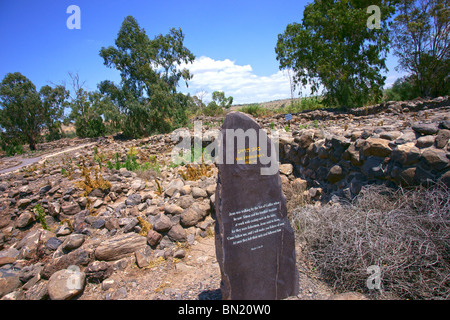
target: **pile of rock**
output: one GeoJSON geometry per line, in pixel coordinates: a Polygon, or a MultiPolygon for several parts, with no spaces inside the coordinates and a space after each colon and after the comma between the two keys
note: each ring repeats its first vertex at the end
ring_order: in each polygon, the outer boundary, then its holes
{"type": "MultiPolygon", "coordinates": [[[[152,259],[173,257],[179,259],[185,257],[185,252],[177,243],[193,244],[196,236],[205,237],[212,234],[211,202],[214,198],[216,183],[215,175],[194,181],[185,181],[179,177],[178,168],[165,167],[162,173],[156,178],[162,189],[158,189],[155,180],[142,179],[135,173],[123,168],[119,170],[109,169],[104,166],[100,172],[104,179],[110,181],[111,186],[108,190],[94,189],[88,194],[76,184],[81,178],[82,170],[77,168],[69,175],[61,169],[68,168],[59,157],[33,171],[26,170],[1,176],[0,235],[0,297],[7,299],[69,299],[81,294],[87,280],[98,283],[108,278],[114,270],[120,270],[132,260],[141,268],[148,266],[152,259]]],[[[162,135],[143,141],[134,141],[129,143],[136,146],[144,145],[154,150],[165,150],[168,136],[162,135]]],[[[83,164],[92,168],[96,163],[92,161],[94,152],[90,147],[69,156],[73,164],[83,158],[83,164]]],[[[97,145],[105,153],[109,150],[124,152],[123,145],[108,139],[101,139],[97,145]]],[[[64,155],[64,162],[68,161],[68,156],[64,155]]]]}
{"type": "Polygon", "coordinates": [[[448,119],[449,99],[437,98],[435,109],[427,109],[411,114],[409,109],[418,110],[420,106],[425,107],[433,103],[407,104],[411,109],[396,108],[402,104],[389,105],[387,109],[375,109],[381,112],[376,116],[353,118],[347,115],[339,121],[324,120],[327,125],[319,125],[315,128],[295,129],[295,123],[292,132],[283,132],[280,141],[280,160],[293,166],[293,175],[308,181],[309,186],[320,191],[314,195],[326,194],[330,198],[335,195],[353,198],[365,184],[382,183],[394,186],[411,186],[439,180],[450,186],[450,123],[448,119]],[[401,111],[394,114],[393,109],[401,111]]]}

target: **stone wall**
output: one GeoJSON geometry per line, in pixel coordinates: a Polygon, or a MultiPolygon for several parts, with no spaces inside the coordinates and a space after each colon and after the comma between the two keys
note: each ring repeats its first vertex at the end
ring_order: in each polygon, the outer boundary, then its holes
{"type": "MultiPolygon", "coordinates": [[[[391,102],[366,108],[355,109],[348,112],[337,112],[319,110],[294,114],[289,132],[283,132],[280,138],[280,161],[285,164],[291,164],[293,168],[290,178],[298,177],[307,181],[311,196],[322,197],[326,200],[335,195],[353,198],[365,184],[381,183],[393,186],[411,186],[425,183],[430,180],[441,180],[450,186],[450,145],[449,96],[430,100],[420,100],[404,102],[391,102]]],[[[281,116],[274,119],[263,119],[264,124],[279,127],[285,125],[281,116]]]]}

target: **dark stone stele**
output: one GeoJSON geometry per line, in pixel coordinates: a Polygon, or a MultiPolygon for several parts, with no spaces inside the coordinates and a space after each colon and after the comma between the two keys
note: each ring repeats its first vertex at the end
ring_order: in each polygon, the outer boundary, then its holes
{"type": "MultiPolygon", "coordinates": [[[[232,164],[226,163],[225,151],[234,152],[235,161],[238,155],[236,137],[233,146],[227,151],[226,129],[241,129],[245,132],[249,129],[253,129],[259,132],[260,127],[251,117],[239,112],[231,112],[226,117],[222,127],[222,138],[218,149],[223,151],[223,164],[218,163],[218,179],[216,193],[216,218],[215,231],[216,253],[221,272],[221,290],[223,299],[242,300],[277,300],[298,294],[299,288],[296,263],[294,233],[287,218],[286,199],[282,191],[282,185],[278,170],[278,162],[275,162],[276,168],[276,173],[272,175],[261,175],[261,167],[270,167],[271,164],[263,164],[258,157],[256,163],[240,164],[236,161],[232,164]]],[[[267,156],[271,155],[270,149],[271,141],[267,136],[267,156]]],[[[250,156],[257,154],[249,149],[246,155],[250,156]]],[[[245,148],[249,143],[246,137],[245,148]]],[[[260,142],[258,137],[258,147],[260,142]]],[[[261,157],[265,155],[261,152],[261,157]]]]}

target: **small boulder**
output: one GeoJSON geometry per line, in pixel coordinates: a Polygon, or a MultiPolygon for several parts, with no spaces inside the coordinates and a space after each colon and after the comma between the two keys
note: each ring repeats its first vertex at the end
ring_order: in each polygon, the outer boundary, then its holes
{"type": "Polygon", "coordinates": [[[301,135],[294,138],[294,141],[298,144],[300,148],[307,149],[314,141],[314,131],[312,130],[304,130],[301,135]]]}
{"type": "Polygon", "coordinates": [[[93,204],[93,208],[97,209],[104,203],[103,200],[99,199],[96,199],[93,204]]]}
{"type": "Polygon", "coordinates": [[[181,216],[181,223],[184,227],[188,227],[195,226],[198,222],[202,220],[202,217],[200,213],[192,208],[189,208],[184,210],[181,216]]]}
{"type": "Polygon", "coordinates": [[[450,166],[450,160],[446,157],[446,152],[440,149],[427,148],[422,154],[423,159],[424,158],[425,162],[429,164],[432,168],[438,171],[442,170],[450,166]]]}
{"type": "Polygon", "coordinates": [[[90,282],[95,283],[99,283],[106,279],[107,278],[112,274],[113,270],[112,266],[108,263],[104,261],[94,261],[87,266],[84,271],[86,275],[86,279],[90,282]]]}
{"type": "Polygon", "coordinates": [[[176,242],[185,242],[187,239],[187,235],[186,231],[181,225],[177,224],[175,224],[170,230],[168,233],[169,238],[173,241],[176,242]]]}
{"type": "Polygon", "coordinates": [[[178,192],[180,192],[184,185],[184,183],[182,179],[177,178],[177,179],[172,180],[166,189],[165,194],[167,197],[171,197],[177,193],[178,192]]]}
{"type": "Polygon", "coordinates": [[[400,137],[403,134],[399,131],[390,131],[388,132],[383,132],[380,134],[380,138],[388,140],[393,141],[400,137]]]}
{"type": "Polygon", "coordinates": [[[415,184],[416,167],[410,167],[412,168],[407,168],[402,170],[399,174],[397,178],[397,181],[403,186],[410,186],[415,184]]]}
{"type": "Polygon", "coordinates": [[[141,199],[142,199],[140,195],[135,193],[136,194],[132,194],[125,200],[125,204],[128,206],[135,206],[141,203],[141,199]]]}
{"type": "Polygon", "coordinates": [[[436,148],[442,149],[448,144],[450,137],[450,130],[444,129],[440,129],[435,139],[435,144],[436,148]]]}
{"type": "Polygon", "coordinates": [[[134,191],[138,191],[141,190],[145,188],[145,183],[143,183],[143,181],[138,179],[138,180],[133,181],[131,184],[131,189],[136,190],[134,191]]]}
{"type": "Polygon", "coordinates": [[[24,228],[28,226],[33,222],[35,221],[35,219],[34,214],[29,211],[24,211],[17,219],[16,223],[16,227],[20,228],[24,228]]]}
{"type": "Polygon", "coordinates": [[[9,270],[4,272],[0,272],[0,298],[7,294],[11,293],[12,292],[21,286],[22,284],[19,277],[19,272],[13,271],[14,270],[9,270]]]}
{"type": "Polygon", "coordinates": [[[52,217],[56,217],[60,214],[61,210],[61,207],[59,203],[57,202],[50,202],[48,205],[48,212],[52,217]]]}
{"type": "Polygon", "coordinates": [[[62,244],[62,249],[66,251],[71,251],[78,248],[84,243],[85,239],[85,235],[81,234],[74,234],[67,236],[63,243],[62,244]]]}
{"type": "Polygon", "coordinates": [[[368,138],[362,148],[363,155],[366,156],[373,156],[384,157],[388,156],[391,152],[392,150],[389,145],[389,140],[382,139],[376,138],[368,138]]]}
{"type": "Polygon", "coordinates": [[[126,233],[133,231],[136,226],[137,226],[139,222],[137,218],[134,217],[130,219],[130,223],[129,221],[125,226],[124,225],[123,232],[126,233]]]}
{"type": "Polygon", "coordinates": [[[174,258],[179,259],[183,259],[185,256],[186,255],[186,251],[185,250],[180,248],[181,249],[176,250],[173,255],[174,258]]]}
{"type": "Polygon", "coordinates": [[[71,204],[64,206],[61,207],[63,213],[67,215],[75,215],[81,211],[81,210],[80,206],[76,203],[72,204],[71,204]]]}
{"type": "Polygon", "coordinates": [[[435,136],[431,135],[426,135],[418,138],[416,143],[416,147],[421,148],[425,148],[429,147],[433,145],[435,141],[435,136]]]}
{"type": "Polygon", "coordinates": [[[204,198],[208,196],[206,191],[204,189],[197,187],[193,187],[192,190],[192,196],[195,198],[204,198]]]}
{"type": "Polygon", "coordinates": [[[166,204],[164,207],[164,211],[169,214],[174,215],[180,215],[183,211],[184,209],[179,206],[175,204],[166,204]]]}
{"type": "Polygon", "coordinates": [[[52,250],[56,250],[63,242],[62,240],[56,237],[50,237],[45,244],[46,247],[52,250]]]}
{"type": "Polygon", "coordinates": [[[148,243],[151,247],[155,247],[161,240],[162,239],[162,235],[158,232],[154,230],[149,230],[149,231],[147,234],[147,241],[148,243]]]}
{"type": "Polygon", "coordinates": [[[76,296],[82,292],[84,288],[86,276],[84,272],[81,272],[79,268],[75,266],[72,266],[68,269],[63,269],[56,272],[51,276],[48,282],[48,293],[51,300],[68,300],[76,296]]]}
{"type": "Polygon", "coordinates": [[[162,213],[160,213],[160,214],[156,216],[153,224],[153,228],[155,231],[162,232],[168,231],[172,226],[172,223],[169,217],[162,213]]]}
{"type": "Polygon", "coordinates": [[[295,188],[295,190],[306,190],[307,186],[307,181],[303,179],[299,178],[297,178],[292,181],[291,186],[295,188]]]}
{"type": "Polygon", "coordinates": [[[135,254],[136,263],[139,268],[144,268],[148,266],[150,262],[150,256],[149,256],[145,254],[145,250],[139,250],[141,251],[136,251],[135,254]]]}
{"type": "Polygon", "coordinates": [[[128,234],[119,235],[112,237],[107,240],[102,242],[95,250],[95,255],[96,259],[100,260],[111,261],[118,260],[132,254],[136,251],[145,247],[147,242],[145,237],[139,235],[135,233],[126,233],[128,234]]]}
{"type": "Polygon", "coordinates": [[[414,124],[412,127],[413,130],[421,134],[426,135],[432,135],[437,133],[438,129],[438,128],[436,125],[432,124],[414,124]]]}
{"type": "Polygon", "coordinates": [[[329,171],[327,176],[327,180],[331,182],[331,183],[335,183],[343,178],[344,176],[342,168],[338,165],[334,165],[329,171]]]}
{"type": "Polygon", "coordinates": [[[283,174],[288,176],[288,175],[292,174],[293,170],[293,165],[289,163],[287,164],[283,164],[279,165],[279,172],[283,174]]]}
{"type": "Polygon", "coordinates": [[[30,199],[24,198],[26,199],[20,199],[17,203],[18,208],[24,209],[25,208],[32,202],[30,199]]]}
{"type": "Polygon", "coordinates": [[[385,172],[383,170],[383,162],[384,158],[372,156],[371,156],[367,158],[367,159],[364,163],[361,169],[362,173],[370,177],[380,178],[380,177],[384,176],[385,172]]]}
{"type": "Polygon", "coordinates": [[[441,122],[439,126],[439,127],[445,129],[449,129],[450,131],[450,120],[445,120],[441,122]]]}

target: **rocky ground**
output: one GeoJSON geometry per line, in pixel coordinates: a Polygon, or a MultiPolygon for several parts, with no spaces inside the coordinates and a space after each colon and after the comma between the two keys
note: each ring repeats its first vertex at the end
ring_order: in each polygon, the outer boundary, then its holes
{"type": "MultiPolygon", "coordinates": [[[[213,221],[211,214],[211,199],[214,195],[217,169],[213,166],[195,181],[181,178],[179,171],[184,171],[186,167],[168,168],[168,136],[162,135],[148,139],[123,142],[117,142],[112,139],[101,139],[95,143],[96,152],[91,144],[64,152],[56,151],[53,156],[12,173],[7,173],[1,176],[2,205],[1,210],[0,292],[4,299],[143,299],[220,299],[220,272],[215,256],[213,221]],[[94,155],[103,157],[104,162],[115,157],[111,152],[126,156],[132,148],[136,150],[151,150],[147,155],[139,154],[140,160],[149,159],[158,164],[149,169],[135,172],[123,168],[110,170],[103,163],[101,171],[89,173],[92,191],[79,183],[88,181],[83,171],[99,167],[94,155]],[[98,183],[101,179],[110,183],[105,192],[98,183]],[[67,280],[81,285],[74,289],[67,285],[67,280]]],[[[331,290],[309,277],[302,277],[302,292],[298,297],[307,298],[325,298],[331,295],[331,290]]]]}
{"type": "MultiPolygon", "coordinates": [[[[0,298],[5,299],[127,299],[220,299],[220,271],[215,257],[214,238],[214,202],[217,170],[214,165],[197,166],[175,165],[171,162],[170,153],[175,143],[168,134],[137,140],[115,140],[112,136],[93,141],[67,140],[47,146],[32,158],[41,157],[31,164],[18,169],[14,167],[23,162],[21,158],[4,158],[0,160],[0,169],[6,170],[0,175],[0,298]]],[[[335,113],[327,111],[316,111],[294,115],[290,128],[285,130],[284,116],[258,119],[262,127],[278,129],[284,141],[292,141],[308,130],[324,134],[340,135],[351,140],[354,135],[389,133],[397,139],[411,131],[418,131],[420,121],[435,125],[436,130],[414,140],[418,149],[431,148],[442,150],[448,159],[448,98],[444,102],[416,112],[413,106],[401,105],[398,111],[385,112],[390,108],[368,108],[352,113],[335,113]]],[[[302,244],[297,244],[298,265],[300,273],[300,294],[292,299],[361,299],[366,297],[357,293],[338,295],[325,283],[302,251],[302,244]]],[[[319,189],[316,177],[300,176],[298,168],[290,163],[280,166],[284,188],[301,186],[313,205],[326,205],[318,194],[326,192],[328,188],[319,189]]],[[[201,118],[205,130],[220,126],[221,119],[201,118]]],[[[294,205],[293,198],[288,196],[288,209],[294,205]]],[[[448,164],[440,172],[447,173],[448,164]]]]}

